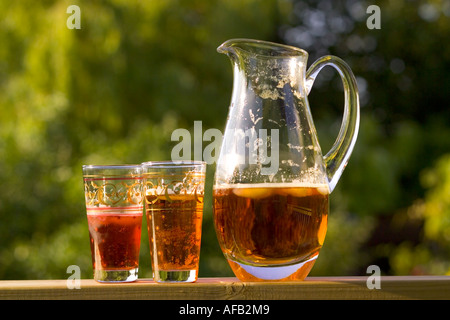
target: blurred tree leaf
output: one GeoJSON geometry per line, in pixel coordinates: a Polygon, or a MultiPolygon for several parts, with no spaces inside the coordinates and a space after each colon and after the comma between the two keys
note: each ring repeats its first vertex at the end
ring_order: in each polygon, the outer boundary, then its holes
{"type": "MultiPolygon", "coordinates": [[[[191,128],[195,120],[203,120],[203,127],[224,127],[231,91],[232,77],[228,60],[216,52],[216,47],[231,37],[250,37],[274,39],[279,18],[277,1],[268,1],[263,4],[256,0],[238,1],[130,1],[120,0],[102,1],[7,1],[0,2],[0,135],[0,218],[0,278],[8,279],[64,277],[68,264],[79,264],[84,276],[90,277],[90,256],[87,233],[80,231],[86,224],[81,173],[81,164],[139,163],[150,160],[170,159],[171,133],[177,128],[191,128]],[[67,29],[67,6],[77,4],[81,11],[81,29],[67,29]]],[[[203,250],[222,264],[223,273],[229,272],[213,233],[205,232],[203,250]]],[[[210,199],[205,209],[205,223],[211,224],[212,211],[210,199]]],[[[202,272],[213,274],[217,265],[205,264],[202,272]]],[[[143,234],[142,257],[149,254],[148,243],[143,234]]],[[[148,265],[142,265],[142,276],[151,276],[148,265]]]]}

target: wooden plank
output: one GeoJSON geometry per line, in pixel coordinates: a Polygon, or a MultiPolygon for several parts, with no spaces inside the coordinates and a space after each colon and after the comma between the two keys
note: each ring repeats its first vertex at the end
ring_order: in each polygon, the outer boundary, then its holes
{"type": "Polygon", "coordinates": [[[195,283],[178,283],[162,284],[156,283],[149,279],[142,279],[132,283],[104,284],[88,279],[80,279],[80,289],[68,289],[66,280],[16,280],[0,281],[0,299],[29,300],[68,300],[108,299],[157,300],[290,300],[388,300],[413,299],[450,299],[450,276],[418,276],[396,277],[381,277],[381,289],[369,289],[366,282],[368,277],[312,277],[300,282],[242,282],[234,278],[201,278],[195,283]]]}

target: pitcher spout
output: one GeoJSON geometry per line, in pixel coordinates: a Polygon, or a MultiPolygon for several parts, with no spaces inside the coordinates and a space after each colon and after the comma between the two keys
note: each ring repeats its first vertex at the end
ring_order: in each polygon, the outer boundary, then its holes
{"type": "Polygon", "coordinates": [[[223,43],[217,48],[217,52],[221,53],[226,54],[234,53],[235,51],[233,48],[233,40],[228,40],[223,43]]]}
{"type": "Polygon", "coordinates": [[[307,58],[308,54],[306,51],[296,47],[266,41],[249,39],[241,38],[236,39],[231,39],[226,41],[220,45],[217,49],[218,53],[223,53],[229,55],[238,55],[241,53],[245,53],[263,57],[299,57],[299,56],[307,58]]]}
{"type": "Polygon", "coordinates": [[[217,52],[226,54],[231,61],[234,72],[234,87],[233,92],[240,93],[242,98],[245,91],[246,93],[244,98],[253,97],[263,101],[267,99],[274,100],[284,100],[290,97],[300,99],[305,95],[304,80],[307,59],[308,55],[306,51],[295,47],[265,41],[240,38],[228,40],[217,48],[217,52]]]}
{"type": "Polygon", "coordinates": [[[230,39],[232,40],[228,40],[223,43],[217,48],[217,52],[219,53],[226,54],[231,60],[232,61],[238,61],[241,51],[241,49],[239,45],[240,43],[244,43],[243,39],[230,39]]]}

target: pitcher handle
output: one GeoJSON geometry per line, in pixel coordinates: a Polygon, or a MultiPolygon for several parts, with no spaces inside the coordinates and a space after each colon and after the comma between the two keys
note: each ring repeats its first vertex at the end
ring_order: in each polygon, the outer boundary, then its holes
{"type": "Polygon", "coordinates": [[[340,76],[343,83],[345,98],[345,102],[343,119],[339,133],[337,138],[329,152],[324,157],[324,161],[326,168],[330,192],[332,192],[347,164],[354,147],[357,137],[359,128],[360,116],[359,95],[356,80],[349,66],[341,59],[335,56],[323,56],[314,62],[307,71],[306,76],[306,85],[307,95],[310,92],[316,77],[322,68],[329,65],[336,69],[340,76]]]}

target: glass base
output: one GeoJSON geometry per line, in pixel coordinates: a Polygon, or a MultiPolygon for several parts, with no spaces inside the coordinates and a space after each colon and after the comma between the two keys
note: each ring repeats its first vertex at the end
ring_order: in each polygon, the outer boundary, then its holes
{"type": "Polygon", "coordinates": [[[138,278],[138,268],[133,268],[135,269],[125,270],[94,270],[94,280],[104,283],[127,282],[132,282],[137,280],[138,278]]]}
{"type": "Polygon", "coordinates": [[[172,271],[162,271],[154,272],[154,281],[162,283],[172,282],[176,283],[181,282],[195,282],[197,279],[197,274],[198,274],[197,270],[184,270],[180,271],[174,270],[170,270],[172,271]]]}
{"type": "Polygon", "coordinates": [[[260,266],[248,265],[230,260],[228,262],[237,278],[242,281],[293,281],[304,280],[312,268],[318,256],[319,255],[315,255],[307,260],[296,264],[284,266],[260,266]]]}

